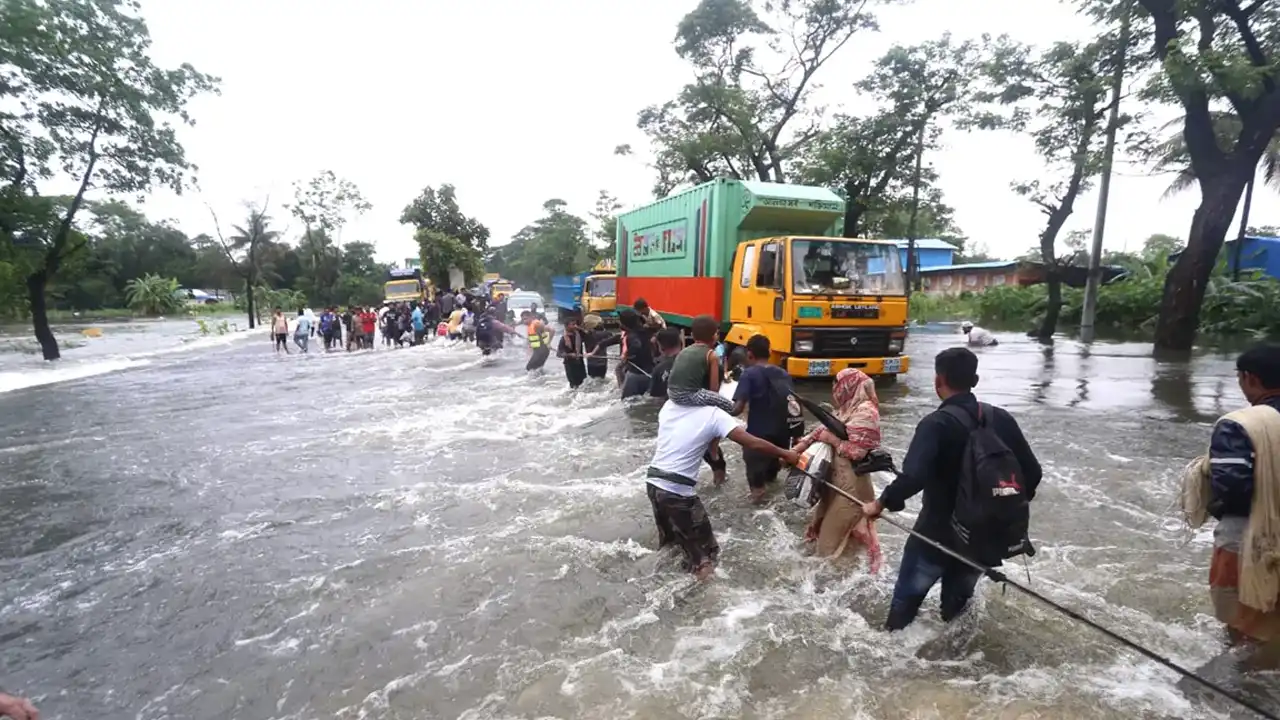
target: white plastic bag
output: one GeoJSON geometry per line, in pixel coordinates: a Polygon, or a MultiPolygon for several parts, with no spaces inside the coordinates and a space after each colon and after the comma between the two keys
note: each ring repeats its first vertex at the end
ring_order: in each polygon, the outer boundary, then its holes
{"type": "Polygon", "coordinates": [[[827,443],[814,443],[801,456],[799,465],[790,470],[786,481],[785,494],[788,500],[803,508],[812,508],[821,498],[821,483],[829,480],[832,468],[833,450],[827,443]]]}

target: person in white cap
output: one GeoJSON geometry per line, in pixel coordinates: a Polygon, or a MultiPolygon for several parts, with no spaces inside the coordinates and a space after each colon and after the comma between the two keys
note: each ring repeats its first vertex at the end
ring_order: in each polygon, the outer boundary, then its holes
{"type": "Polygon", "coordinates": [[[987,330],[980,327],[975,327],[973,323],[969,321],[965,321],[961,323],[961,330],[967,337],[967,344],[970,346],[994,346],[998,345],[998,340],[987,330]]]}

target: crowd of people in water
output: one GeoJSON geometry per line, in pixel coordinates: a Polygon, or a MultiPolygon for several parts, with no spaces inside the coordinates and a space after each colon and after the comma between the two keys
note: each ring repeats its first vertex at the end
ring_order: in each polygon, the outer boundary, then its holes
{"type": "MultiPolygon", "coordinates": [[[[688,331],[668,327],[661,315],[641,300],[618,313],[616,331],[595,315],[568,317],[559,336],[536,306],[519,317],[530,350],[526,370],[542,369],[553,348],[571,388],[613,374],[623,398],[647,396],[663,399],[654,454],[646,470],[646,489],[661,546],[677,546],[685,568],[702,580],[712,575],[720,552],[710,517],[696,492],[701,464],[709,465],[714,486],[725,483],[727,466],[720,444],[726,440],[740,444],[751,501],[762,503],[785,465],[805,467],[810,449],[825,444],[832,460],[804,538],[822,558],[865,556],[873,573],[883,562],[875,521],[886,511],[901,511],[912,497],[923,494],[922,508],[904,548],[885,627],[893,631],[910,625],[931,588],[941,583],[941,617],[947,622],[964,612],[984,571],[1018,555],[1033,553],[1028,536],[1029,508],[1042,478],[1041,466],[1012,414],[977,399],[979,357],[970,349],[998,346],[995,335],[968,322],[960,324],[965,346],[945,349],[934,358],[934,386],[941,404],[919,422],[895,478],[877,493],[867,463],[881,445],[879,404],[873,379],[852,367],[839,372],[832,387],[834,428],[825,422],[808,429],[788,373],[770,362],[770,339],[758,334],[728,353],[718,338],[719,322],[710,316],[695,317],[688,331]]],[[[1262,344],[1241,354],[1236,363],[1239,385],[1250,406],[1222,417],[1213,427],[1206,452],[1184,470],[1181,502],[1185,519],[1192,528],[1216,519],[1208,583],[1214,612],[1233,644],[1258,644],[1280,639],[1280,563],[1265,559],[1280,556],[1280,345],[1262,344]]],[[[516,333],[501,302],[458,293],[425,305],[394,304],[379,312],[369,308],[327,309],[314,324],[300,311],[293,339],[305,352],[308,334],[320,333],[326,349],[347,348],[371,348],[380,327],[384,346],[420,344],[434,335],[477,344],[486,355],[502,347],[505,338],[516,333]]],[[[288,325],[277,310],[273,341],[287,352],[288,325]]]]}

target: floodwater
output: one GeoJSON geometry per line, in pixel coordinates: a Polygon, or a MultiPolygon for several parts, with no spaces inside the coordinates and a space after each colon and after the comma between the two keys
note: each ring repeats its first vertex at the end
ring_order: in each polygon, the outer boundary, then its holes
{"type": "MultiPolygon", "coordinates": [[[[485,367],[474,348],[432,346],[394,351],[274,356],[264,332],[199,338],[191,321],[112,326],[68,352],[64,366],[50,371],[26,354],[0,354],[0,561],[0,686],[32,697],[48,718],[817,718],[1222,718],[1175,688],[1176,675],[1020,595],[983,582],[970,618],[944,631],[932,597],[917,624],[895,636],[881,631],[904,534],[882,526],[887,563],[877,576],[808,558],[800,538],[806,515],[777,498],[764,509],[749,505],[736,446],[730,453],[730,485],[701,490],[724,550],[715,580],[695,588],[670,554],[657,552],[641,474],[653,447],[656,407],[621,404],[605,386],[570,393],[554,359],[544,377],[526,378],[520,349],[485,367]],[[916,652],[942,635],[944,651],[916,652]]],[[[1180,469],[1205,446],[1212,418],[1242,404],[1229,355],[1200,354],[1189,363],[1156,363],[1144,345],[1041,346],[1009,334],[1001,346],[981,351],[981,395],[1014,411],[1046,469],[1032,517],[1039,552],[1029,565],[1031,587],[1191,668],[1205,663],[1224,647],[1205,594],[1210,533],[1184,533],[1170,511],[1180,469]]],[[[910,376],[881,392],[887,446],[901,454],[916,421],[933,406],[932,355],[958,338],[926,328],[912,334],[910,376]]]]}

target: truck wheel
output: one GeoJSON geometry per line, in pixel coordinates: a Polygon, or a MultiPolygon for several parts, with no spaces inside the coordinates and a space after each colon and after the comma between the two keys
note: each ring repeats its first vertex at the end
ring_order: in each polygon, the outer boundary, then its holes
{"type": "Polygon", "coordinates": [[[891,386],[897,384],[899,380],[898,374],[888,374],[886,375],[879,375],[874,377],[875,384],[878,386],[891,386]]]}

